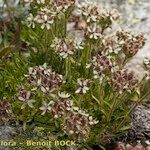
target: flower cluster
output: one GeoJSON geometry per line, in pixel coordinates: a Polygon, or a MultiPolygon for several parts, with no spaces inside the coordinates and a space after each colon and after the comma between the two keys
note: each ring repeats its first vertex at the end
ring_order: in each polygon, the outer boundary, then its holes
{"type": "Polygon", "coordinates": [[[54,4],[57,8],[58,9],[61,11],[65,12],[69,7],[75,4],[75,0],[55,0],[54,3],[54,4]]]}
{"type": "Polygon", "coordinates": [[[121,51],[122,47],[122,44],[124,44],[124,41],[123,40],[119,40],[117,36],[116,35],[113,35],[109,36],[104,36],[102,42],[102,44],[100,48],[107,54],[117,54],[121,51]]]}
{"type": "Polygon", "coordinates": [[[45,28],[49,30],[50,29],[52,24],[53,24],[55,16],[57,15],[55,13],[52,9],[51,11],[51,7],[46,6],[44,7],[39,8],[36,15],[34,15],[31,13],[30,12],[27,18],[27,20],[28,26],[32,26],[30,27],[35,28],[35,24],[39,24],[41,27],[41,29],[44,29],[45,28]]]}
{"type": "Polygon", "coordinates": [[[16,95],[17,99],[21,101],[23,103],[21,107],[21,109],[23,109],[27,106],[31,107],[32,109],[33,107],[33,103],[36,101],[32,99],[32,96],[31,91],[27,91],[24,87],[20,87],[16,95]]]}
{"type": "Polygon", "coordinates": [[[75,134],[74,137],[75,135],[77,139],[81,139],[84,138],[80,136],[84,136],[86,135],[87,137],[90,129],[88,121],[88,118],[85,116],[78,113],[72,112],[70,112],[68,116],[68,117],[65,118],[64,127],[65,132],[71,134],[75,134]]]}
{"type": "Polygon", "coordinates": [[[102,14],[105,19],[106,17],[106,20],[110,20],[111,22],[117,20],[120,16],[118,12],[119,11],[115,9],[109,10],[110,9],[105,9],[102,14]]]}
{"type": "Polygon", "coordinates": [[[43,7],[45,8],[40,8],[38,12],[37,13],[37,14],[34,19],[35,22],[39,24],[41,24],[41,29],[47,28],[49,30],[50,29],[52,24],[53,24],[55,16],[55,13],[53,12],[52,11],[49,7],[43,7]]]}
{"type": "Polygon", "coordinates": [[[83,94],[87,93],[87,92],[89,89],[90,84],[90,80],[88,79],[83,80],[85,79],[77,79],[78,89],[74,92],[78,94],[79,93],[83,93],[83,94]]]}
{"type": "Polygon", "coordinates": [[[144,46],[146,40],[144,36],[142,34],[136,35],[132,34],[128,32],[127,32],[119,31],[121,32],[117,32],[116,34],[119,40],[123,40],[124,41],[123,48],[124,53],[128,55],[132,55],[132,56],[136,54],[139,50],[140,49],[144,46]]]}
{"type": "Polygon", "coordinates": [[[34,7],[38,5],[42,5],[46,4],[46,0],[24,0],[20,2],[24,2],[22,3],[26,6],[25,7],[29,8],[33,6],[34,6],[34,7]]]}
{"type": "Polygon", "coordinates": [[[77,40],[67,38],[63,39],[55,38],[52,43],[51,46],[53,49],[54,47],[56,52],[60,57],[65,58],[69,56],[74,54],[75,50],[79,49],[83,49],[82,43],[77,41],[77,40]]]}
{"type": "Polygon", "coordinates": [[[137,77],[135,77],[133,72],[129,72],[126,70],[117,70],[119,71],[115,71],[112,75],[110,83],[113,89],[119,91],[119,93],[121,93],[125,90],[129,91],[130,92],[136,87],[138,83],[138,79],[135,78],[137,77]]]}
{"type": "Polygon", "coordinates": [[[0,102],[0,120],[3,121],[10,118],[12,115],[12,109],[11,105],[6,98],[2,98],[4,99],[0,102]]]}
{"type": "Polygon", "coordinates": [[[70,111],[64,121],[64,131],[68,134],[73,136],[74,138],[75,139],[79,141],[88,137],[91,129],[91,125],[96,124],[99,122],[95,120],[94,121],[92,117],[85,113],[81,111],[76,112],[74,111],[71,112],[70,111]]]}
{"type": "Polygon", "coordinates": [[[44,65],[40,66],[30,67],[29,69],[29,73],[30,74],[26,75],[29,79],[30,84],[34,86],[36,88],[40,88],[42,92],[47,93],[48,93],[58,88],[64,83],[63,76],[54,72],[53,73],[51,69],[47,67],[46,62],[44,65]]]}
{"type": "Polygon", "coordinates": [[[88,113],[87,115],[82,109],[81,111],[78,107],[74,107],[73,102],[70,98],[70,94],[63,92],[62,93],[58,93],[58,97],[59,96],[56,101],[51,101],[47,104],[46,102],[43,102],[43,105],[39,109],[43,111],[42,114],[43,115],[47,112],[51,113],[52,115],[55,119],[60,118],[64,119],[63,120],[63,128],[65,132],[69,135],[70,135],[74,136],[72,137],[78,140],[82,140],[86,138],[88,136],[92,125],[97,124],[98,122],[96,119],[95,121],[91,115],[90,117],[88,113]]]}
{"type": "Polygon", "coordinates": [[[119,16],[117,10],[107,10],[101,7],[97,3],[86,1],[87,2],[82,2],[77,5],[77,12],[78,12],[75,16],[74,14],[75,21],[74,19],[75,25],[75,29],[80,29],[83,33],[85,37],[86,38],[93,39],[97,40],[102,38],[103,36],[103,32],[106,28],[110,27],[113,21],[118,19],[119,16]]]}
{"type": "MultiPolygon", "coordinates": [[[[96,3],[87,1],[85,2],[84,2],[78,5],[78,11],[83,21],[84,20],[86,24],[86,25],[90,25],[95,24],[99,25],[100,29],[104,29],[108,27],[112,24],[112,22],[118,19],[119,18],[119,14],[117,10],[116,9],[108,10],[101,7],[96,3]],[[105,22],[105,26],[103,23],[101,22],[105,22]]],[[[93,28],[95,28],[94,25],[93,28]]]]}
{"type": "Polygon", "coordinates": [[[56,17],[60,17],[62,13],[64,13],[70,6],[74,5],[75,1],[76,0],[55,0],[47,2],[48,1],[43,0],[39,0],[35,1],[31,0],[24,0],[25,4],[27,5],[27,4],[32,6],[30,10],[35,9],[35,12],[37,13],[29,13],[29,15],[27,17],[27,24],[33,28],[35,28],[35,25],[38,24],[41,26],[41,29],[45,29],[49,30],[54,22],[55,18],[56,17]],[[41,4],[43,5],[38,5],[41,4]]]}
{"type": "Polygon", "coordinates": [[[146,40],[144,36],[140,34],[137,35],[130,32],[124,31],[118,31],[114,34],[110,35],[106,35],[102,37],[102,45],[100,47],[101,50],[105,52],[105,54],[109,55],[114,56],[114,54],[118,56],[120,56],[117,54],[122,54],[122,53],[126,55],[128,57],[135,55],[139,50],[140,49],[144,46],[145,42],[145,40],[146,40]]]}
{"type": "Polygon", "coordinates": [[[124,47],[125,53],[133,55],[137,53],[139,49],[141,49],[145,43],[145,37],[144,39],[143,35],[139,35],[133,38],[134,39],[128,40],[126,41],[124,47]]]}
{"type": "Polygon", "coordinates": [[[102,54],[98,54],[97,56],[94,56],[91,63],[87,65],[87,69],[88,68],[92,66],[93,70],[94,78],[99,78],[101,81],[103,78],[104,77],[111,73],[113,68],[113,63],[110,57],[106,55],[102,54]]]}
{"type": "Polygon", "coordinates": [[[62,117],[69,111],[70,111],[73,105],[73,104],[72,100],[69,99],[70,95],[68,94],[63,93],[59,93],[59,99],[56,101],[55,102],[52,106],[51,111],[51,112],[55,119],[56,118],[62,117]]]}
{"type": "Polygon", "coordinates": [[[70,109],[71,111],[71,109],[73,105],[73,101],[69,99],[70,95],[70,94],[64,92],[60,93],[59,91],[58,96],[59,96],[56,101],[51,101],[48,103],[47,104],[44,100],[42,107],[41,105],[40,110],[44,111],[42,113],[43,116],[47,111],[51,113],[52,113],[52,114],[54,118],[58,118],[63,117],[70,109]]]}
{"type": "Polygon", "coordinates": [[[108,19],[111,21],[117,20],[119,18],[119,14],[117,10],[115,9],[110,10],[102,8],[101,6],[96,3],[87,1],[85,2],[84,2],[78,5],[78,10],[80,14],[81,15],[82,15],[84,19],[87,23],[100,22],[101,19],[105,19],[106,20],[109,22],[108,19]]]}
{"type": "Polygon", "coordinates": [[[99,6],[92,2],[93,3],[87,2],[83,3],[82,2],[79,6],[78,4],[78,8],[80,13],[83,17],[83,19],[84,17],[87,23],[92,22],[97,22],[100,18],[101,14],[101,10],[99,6]]]}

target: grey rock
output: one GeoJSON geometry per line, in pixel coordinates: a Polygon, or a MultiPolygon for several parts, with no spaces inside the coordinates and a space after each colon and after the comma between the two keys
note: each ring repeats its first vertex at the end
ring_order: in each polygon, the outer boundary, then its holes
{"type": "Polygon", "coordinates": [[[134,139],[145,140],[149,140],[150,138],[150,104],[145,104],[147,105],[141,105],[137,106],[131,115],[132,124],[131,122],[132,127],[130,131],[129,132],[129,138],[134,139]]]}
{"type": "Polygon", "coordinates": [[[12,150],[12,148],[3,147],[3,145],[1,143],[2,141],[6,142],[12,140],[13,139],[13,135],[16,134],[16,128],[8,126],[0,126],[0,146],[0,150],[12,150]]]}

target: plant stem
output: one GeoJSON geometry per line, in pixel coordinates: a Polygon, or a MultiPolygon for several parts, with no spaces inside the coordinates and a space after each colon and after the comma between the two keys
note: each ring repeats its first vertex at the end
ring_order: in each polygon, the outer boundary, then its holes
{"type": "Polygon", "coordinates": [[[85,51],[85,65],[88,61],[88,60],[91,56],[91,46],[90,42],[88,43],[87,41],[88,45],[87,43],[87,49],[85,51]]]}
{"type": "Polygon", "coordinates": [[[69,57],[65,59],[65,64],[66,76],[66,80],[67,78],[69,82],[70,81],[71,73],[71,66],[69,57]]]}
{"type": "Polygon", "coordinates": [[[57,19],[56,17],[54,27],[55,31],[54,32],[56,37],[57,37],[57,33],[58,35],[57,30],[57,19]]]}
{"type": "Polygon", "coordinates": [[[103,131],[109,126],[111,121],[111,117],[113,112],[116,108],[115,107],[117,103],[119,98],[118,99],[119,94],[116,94],[114,98],[113,97],[113,102],[111,107],[109,115],[108,115],[106,124],[103,130],[103,131]]]}
{"type": "Polygon", "coordinates": [[[64,37],[66,37],[67,33],[67,14],[65,12],[64,21],[64,37]]]}
{"type": "Polygon", "coordinates": [[[45,33],[45,47],[44,45],[45,49],[45,61],[47,61],[48,55],[48,32],[46,28],[45,33]]]}
{"type": "Polygon", "coordinates": [[[110,114],[109,118],[110,120],[113,112],[116,108],[115,107],[118,101],[119,97],[120,94],[116,94],[113,100],[113,102],[110,112],[110,114]]]}
{"type": "MultiPolygon", "coordinates": [[[[88,45],[88,41],[84,42],[87,43],[84,49],[83,50],[82,54],[81,55],[80,61],[83,66],[83,68],[85,68],[85,66],[88,62],[89,59],[91,55],[91,47],[90,42],[88,45]]],[[[88,71],[89,70],[85,69],[84,70],[85,76],[88,76],[88,71]]]]}

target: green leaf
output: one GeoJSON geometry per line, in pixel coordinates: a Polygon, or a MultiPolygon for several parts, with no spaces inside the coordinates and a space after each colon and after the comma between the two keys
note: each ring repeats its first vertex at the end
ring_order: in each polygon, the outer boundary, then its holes
{"type": "Polygon", "coordinates": [[[103,102],[107,107],[108,105],[109,109],[112,109],[111,105],[106,101],[104,99],[103,102]]]}
{"type": "Polygon", "coordinates": [[[6,56],[12,52],[12,49],[14,49],[14,46],[7,46],[9,47],[2,48],[0,51],[0,58],[2,58],[6,56]]]}
{"type": "Polygon", "coordinates": [[[105,110],[101,109],[100,111],[102,112],[106,119],[108,119],[108,115],[109,116],[107,112],[105,110]]]}
{"type": "Polygon", "coordinates": [[[106,150],[106,148],[104,146],[100,145],[99,146],[102,150],[106,150]]]}
{"type": "Polygon", "coordinates": [[[2,40],[2,35],[0,33],[0,45],[2,43],[3,39],[2,40]]]}
{"type": "Polygon", "coordinates": [[[120,129],[120,131],[125,131],[130,129],[131,127],[131,125],[127,125],[129,126],[125,126],[120,129]]]}
{"type": "Polygon", "coordinates": [[[25,132],[26,128],[26,124],[27,126],[26,122],[23,122],[23,129],[25,132]]]}
{"type": "Polygon", "coordinates": [[[98,99],[92,94],[92,98],[100,105],[100,103],[98,99]]]}

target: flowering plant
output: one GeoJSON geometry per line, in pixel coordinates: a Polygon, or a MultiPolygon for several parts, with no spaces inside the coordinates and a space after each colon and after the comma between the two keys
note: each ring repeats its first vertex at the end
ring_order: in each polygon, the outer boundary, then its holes
{"type": "MultiPolygon", "coordinates": [[[[148,71],[147,72],[147,77],[139,81],[134,72],[130,72],[125,66],[128,61],[144,46],[146,39],[143,34],[134,34],[127,31],[119,30],[110,34],[108,32],[111,28],[112,24],[120,18],[117,10],[108,10],[90,2],[79,3],[74,0],[24,0],[23,5],[28,8],[28,12],[25,18],[22,22],[22,26],[21,39],[23,43],[21,48],[27,49],[28,57],[16,52],[11,56],[11,60],[2,62],[4,68],[1,72],[0,80],[1,98],[5,97],[9,100],[9,104],[6,109],[11,108],[11,113],[1,108],[3,117],[10,118],[13,113],[13,121],[17,123],[23,122],[24,130],[29,124],[42,126],[48,129],[51,133],[57,134],[57,138],[70,138],[75,140],[80,143],[85,143],[81,146],[84,146],[96,144],[100,145],[108,143],[113,139],[123,134],[129,127],[129,116],[132,110],[149,94],[149,90],[143,91],[143,86],[149,82],[148,71]],[[135,96],[139,97],[135,102],[131,101],[135,96]]],[[[145,67],[149,67],[149,62],[145,58],[145,67]]],[[[6,104],[3,101],[1,105],[6,104]]]]}

